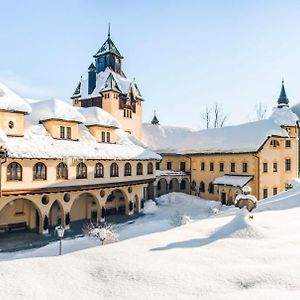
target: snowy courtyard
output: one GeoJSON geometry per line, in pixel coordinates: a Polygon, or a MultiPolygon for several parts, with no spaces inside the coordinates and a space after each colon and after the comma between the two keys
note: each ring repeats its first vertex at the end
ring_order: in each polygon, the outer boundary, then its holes
{"type": "Polygon", "coordinates": [[[125,224],[119,225],[117,229],[120,241],[102,246],[95,240],[84,238],[63,241],[63,256],[57,256],[58,244],[54,243],[39,249],[0,255],[0,299],[56,299],[60,298],[71,299],[146,299],[266,299],[271,297],[275,299],[300,299],[300,263],[299,212],[300,186],[286,192],[259,202],[259,207],[253,212],[254,218],[249,220],[248,212],[232,207],[222,207],[217,202],[202,200],[192,196],[181,194],[168,194],[157,199],[157,205],[153,202],[147,202],[145,209],[145,216],[125,224]]]}

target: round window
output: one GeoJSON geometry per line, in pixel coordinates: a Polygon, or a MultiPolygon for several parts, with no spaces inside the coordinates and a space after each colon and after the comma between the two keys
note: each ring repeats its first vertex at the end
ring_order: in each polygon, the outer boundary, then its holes
{"type": "Polygon", "coordinates": [[[100,196],[103,198],[105,195],[105,191],[103,190],[100,191],[100,196]]]}
{"type": "Polygon", "coordinates": [[[9,121],[8,125],[10,129],[13,129],[14,127],[14,122],[13,121],[9,121]]]}
{"type": "Polygon", "coordinates": [[[70,198],[70,194],[68,193],[66,193],[63,198],[65,202],[69,202],[71,197],[70,198]]]}
{"type": "Polygon", "coordinates": [[[41,199],[42,203],[42,204],[47,205],[49,202],[49,197],[46,195],[44,195],[44,197],[43,195],[41,199]]]}
{"type": "Polygon", "coordinates": [[[133,190],[131,186],[129,187],[128,188],[128,192],[131,193],[132,193],[132,189],[133,190]]]}

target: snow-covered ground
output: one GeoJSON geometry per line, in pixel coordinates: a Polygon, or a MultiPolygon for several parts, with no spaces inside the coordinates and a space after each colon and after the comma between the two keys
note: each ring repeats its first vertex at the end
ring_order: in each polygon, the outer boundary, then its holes
{"type": "Polygon", "coordinates": [[[71,251],[85,247],[92,247],[60,256],[31,257],[41,255],[54,255],[53,250],[57,250],[56,242],[38,250],[19,253],[19,259],[14,259],[17,254],[0,254],[0,259],[7,259],[0,262],[0,299],[153,299],[300,299],[300,186],[291,190],[260,202],[253,219],[249,219],[247,211],[231,208],[221,209],[218,203],[180,194],[171,194],[158,199],[159,205],[149,202],[146,207],[147,215],[131,224],[119,226],[120,239],[123,241],[103,246],[96,246],[95,240],[83,239],[64,241],[64,250],[71,251]],[[175,215],[188,215],[186,225],[175,227],[172,221],[175,215]]]}

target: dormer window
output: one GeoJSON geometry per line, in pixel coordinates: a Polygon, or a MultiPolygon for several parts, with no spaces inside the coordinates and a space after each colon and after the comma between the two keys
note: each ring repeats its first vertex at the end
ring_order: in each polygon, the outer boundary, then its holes
{"type": "Polygon", "coordinates": [[[106,132],[102,131],[101,134],[101,142],[106,143],[110,143],[111,139],[111,137],[110,132],[106,132]]]}
{"type": "Polygon", "coordinates": [[[68,127],[60,126],[60,138],[63,139],[71,139],[72,134],[71,133],[71,127],[68,127]]]}

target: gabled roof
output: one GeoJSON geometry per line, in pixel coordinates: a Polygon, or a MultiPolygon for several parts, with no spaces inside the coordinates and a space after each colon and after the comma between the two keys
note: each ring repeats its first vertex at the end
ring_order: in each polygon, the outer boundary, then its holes
{"type": "Polygon", "coordinates": [[[111,53],[119,57],[119,58],[123,58],[123,57],[115,45],[110,38],[109,36],[108,38],[101,47],[98,51],[93,57],[98,57],[107,53],[111,53]]]}
{"type": "Polygon", "coordinates": [[[115,79],[113,74],[111,73],[110,73],[106,80],[104,88],[100,91],[102,92],[107,91],[115,91],[121,93],[122,93],[118,86],[118,85],[115,79]]]}
{"type": "Polygon", "coordinates": [[[101,72],[96,75],[96,86],[94,90],[91,94],[88,94],[88,79],[81,79],[77,87],[75,92],[71,98],[87,99],[92,98],[99,97],[101,92],[107,90],[107,88],[111,87],[123,94],[127,95],[131,90],[134,96],[134,97],[143,100],[139,90],[135,81],[130,80],[124,76],[119,75],[121,74],[116,73],[108,67],[107,67],[104,72],[101,72]]]}
{"type": "Polygon", "coordinates": [[[25,113],[27,114],[31,112],[31,108],[29,104],[22,98],[16,94],[6,86],[2,83],[0,81],[0,110],[12,111],[25,113]]]}

